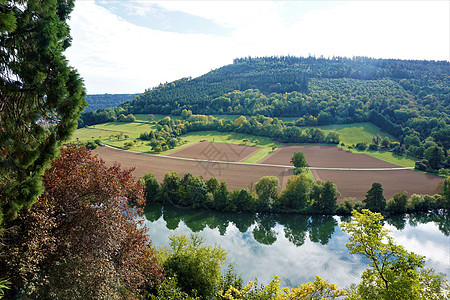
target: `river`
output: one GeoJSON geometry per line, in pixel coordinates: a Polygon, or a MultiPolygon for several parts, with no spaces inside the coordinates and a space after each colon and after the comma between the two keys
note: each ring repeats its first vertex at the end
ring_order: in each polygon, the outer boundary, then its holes
{"type": "MultiPolygon", "coordinates": [[[[350,255],[345,245],[348,241],[348,234],[342,231],[339,225],[341,221],[349,221],[349,217],[270,214],[259,215],[243,213],[222,213],[204,210],[183,209],[169,206],[164,208],[160,205],[154,204],[146,212],[146,224],[154,246],[169,247],[169,234],[194,233],[202,235],[207,245],[219,244],[228,254],[223,270],[226,271],[226,265],[233,264],[236,270],[246,282],[257,278],[259,283],[267,284],[275,274],[280,276],[282,286],[295,287],[303,283],[314,280],[315,275],[319,275],[326,280],[336,284],[343,289],[353,283],[359,283],[362,272],[367,268],[368,260],[361,255],[350,255]]],[[[426,256],[426,266],[446,274],[448,279],[450,274],[450,216],[442,211],[438,213],[417,214],[385,219],[385,223],[396,243],[405,246],[407,250],[426,256]]]]}

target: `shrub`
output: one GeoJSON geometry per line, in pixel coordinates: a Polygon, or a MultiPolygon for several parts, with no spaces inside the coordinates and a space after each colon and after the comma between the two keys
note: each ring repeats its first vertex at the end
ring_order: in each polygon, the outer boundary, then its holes
{"type": "Polygon", "coordinates": [[[408,199],[406,192],[402,192],[404,193],[399,193],[395,194],[393,198],[388,201],[386,207],[388,212],[392,213],[393,214],[398,214],[405,213],[406,211],[406,207],[408,199]]]}
{"type": "Polygon", "coordinates": [[[355,146],[355,148],[362,151],[362,150],[366,150],[367,146],[367,144],[365,143],[360,142],[359,144],[358,142],[355,146]]]}
{"type": "Polygon", "coordinates": [[[369,150],[378,150],[378,145],[373,143],[369,145],[369,150]]]}
{"type": "Polygon", "coordinates": [[[168,276],[176,276],[180,288],[185,292],[191,295],[198,295],[206,299],[214,296],[221,280],[221,267],[226,258],[226,252],[219,246],[212,247],[203,245],[204,240],[198,236],[192,235],[189,237],[182,235],[177,236],[173,235],[169,237],[170,241],[170,250],[164,249],[160,250],[160,255],[165,271],[168,276]]]}

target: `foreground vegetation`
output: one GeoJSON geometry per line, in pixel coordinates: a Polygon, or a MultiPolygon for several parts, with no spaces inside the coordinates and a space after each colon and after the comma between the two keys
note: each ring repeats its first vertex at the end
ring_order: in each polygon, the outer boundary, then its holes
{"type": "MultiPolygon", "coordinates": [[[[222,266],[227,254],[218,246],[204,246],[200,237],[175,236],[171,238],[170,249],[153,249],[137,216],[145,202],[143,196],[149,198],[159,194],[150,189],[152,180],[151,175],[144,179],[146,187],[132,180],[131,171],[121,171],[118,166],[108,167],[83,147],[70,146],[61,150],[61,157],[54,161],[44,177],[45,192],[31,209],[21,211],[16,220],[5,223],[4,239],[9,242],[2,245],[0,278],[7,278],[5,293],[7,297],[60,298],[84,299],[88,298],[131,299],[296,299],[345,296],[349,299],[367,299],[376,294],[378,299],[391,299],[400,292],[412,299],[441,299],[447,291],[445,276],[424,268],[424,258],[406,251],[403,247],[395,245],[382,226],[382,215],[365,210],[353,212],[354,221],[340,225],[350,234],[349,252],[365,254],[371,262],[363,274],[361,283],[346,289],[341,289],[319,277],[313,282],[304,284],[294,289],[281,288],[277,275],[269,284],[260,286],[251,282],[245,285],[232,268],[222,276],[222,266]]],[[[184,194],[166,189],[166,194],[183,200],[200,195],[195,183],[201,183],[200,178],[186,176],[188,183],[184,194]]],[[[272,196],[264,184],[271,186],[270,177],[257,182],[255,189],[261,198],[272,196]]],[[[369,192],[366,206],[377,208],[377,188],[369,192]]],[[[292,178],[305,179],[302,174],[292,178]]],[[[447,195],[449,190],[448,184],[445,188],[447,195]]]]}

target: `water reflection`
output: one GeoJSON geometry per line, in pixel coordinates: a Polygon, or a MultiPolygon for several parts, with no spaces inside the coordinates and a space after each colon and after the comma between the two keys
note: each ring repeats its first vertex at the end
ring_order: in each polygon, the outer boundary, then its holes
{"type": "Polygon", "coordinates": [[[277,241],[277,233],[273,230],[277,224],[283,225],[285,236],[290,242],[297,246],[303,245],[309,232],[309,238],[312,242],[326,245],[333,234],[338,223],[332,216],[315,215],[311,216],[287,214],[261,214],[239,213],[225,213],[202,210],[195,210],[187,209],[171,206],[164,207],[159,204],[153,204],[146,209],[146,217],[148,221],[153,222],[157,220],[162,216],[166,224],[167,229],[173,230],[177,229],[181,221],[193,232],[201,232],[207,227],[211,229],[218,229],[221,236],[224,235],[230,223],[234,224],[241,233],[246,233],[253,224],[252,234],[255,240],[264,245],[271,245],[277,241]]]}
{"type": "MultiPolygon", "coordinates": [[[[203,210],[195,210],[169,206],[164,207],[160,204],[152,204],[146,208],[146,219],[152,223],[162,217],[166,222],[167,229],[173,230],[177,229],[181,220],[193,232],[200,232],[207,227],[211,229],[218,229],[221,236],[224,235],[230,223],[234,224],[242,234],[247,232],[252,225],[255,225],[252,231],[253,236],[255,240],[262,244],[269,245],[273,244],[277,239],[277,235],[273,228],[278,224],[283,225],[285,237],[296,246],[300,246],[304,244],[307,234],[312,242],[326,245],[329,241],[338,225],[338,221],[334,217],[325,215],[312,215],[312,216],[288,214],[261,214],[239,213],[226,213],[203,210]]],[[[425,224],[430,222],[434,222],[445,236],[450,236],[450,216],[445,210],[439,211],[418,213],[411,215],[406,215],[392,216],[385,219],[386,223],[394,227],[398,230],[403,230],[407,224],[415,228],[419,224],[425,224]]],[[[351,217],[341,217],[341,221],[349,222],[351,217]]]]}
{"type": "MultiPolygon", "coordinates": [[[[210,211],[185,209],[155,204],[147,209],[146,217],[150,236],[156,246],[168,246],[168,235],[173,232],[182,233],[201,232],[208,244],[220,244],[228,254],[227,263],[233,263],[245,281],[257,279],[262,283],[268,283],[274,274],[280,275],[283,285],[293,287],[308,281],[313,281],[315,275],[319,275],[341,287],[345,287],[352,283],[359,282],[362,271],[366,268],[368,262],[361,256],[349,254],[345,244],[348,240],[348,235],[341,230],[338,224],[342,221],[350,221],[350,218],[341,218],[329,216],[312,216],[285,214],[222,213],[210,211]]],[[[408,250],[427,257],[427,265],[443,273],[450,274],[450,261],[449,216],[445,211],[390,218],[386,218],[385,225],[390,229],[396,242],[405,246],[408,250]]]]}

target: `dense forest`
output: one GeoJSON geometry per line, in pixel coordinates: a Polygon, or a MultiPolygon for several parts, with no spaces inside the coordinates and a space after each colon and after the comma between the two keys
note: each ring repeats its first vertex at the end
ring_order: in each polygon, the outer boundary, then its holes
{"type": "Polygon", "coordinates": [[[347,58],[337,57],[333,58],[295,57],[287,57],[236,58],[233,64],[222,67],[196,78],[184,78],[173,82],[162,84],[135,97],[132,101],[115,108],[86,113],[82,117],[81,126],[115,120],[120,114],[153,113],[179,115],[185,108],[195,114],[225,114],[276,117],[298,117],[299,124],[308,126],[369,121],[403,141],[404,136],[416,136],[422,141],[430,138],[443,148],[450,149],[450,63],[445,61],[423,61],[367,58],[363,57],[347,58]]]}
{"type": "Polygon", "coordinates": [[[98,94],[86,95],[85,99],[88,105],[85,109],[85,111],[96,111],[101,109],[112,108],[120,105],[124,103],[132,100],[134,96],[136,96],[139,94],[109,94],[98,94]]]}

